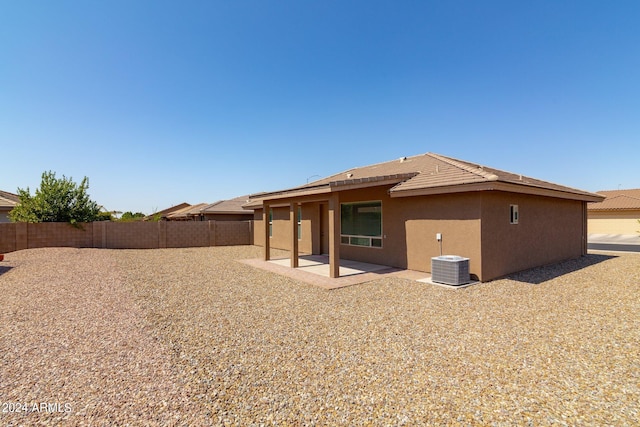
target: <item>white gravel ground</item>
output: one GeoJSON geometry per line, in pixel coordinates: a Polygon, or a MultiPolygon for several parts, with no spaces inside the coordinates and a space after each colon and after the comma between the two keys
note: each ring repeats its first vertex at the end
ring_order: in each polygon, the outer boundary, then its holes
{"type": "Polygon", "coordinates": [[[220,247],[158,250],[40,249],[9,253],[0,265],[0,411],[0,425],[536,425],[636,425],[640,415],[640,254],[598,254],[460,290],[450,290],[395,277],[342,289],[327,291],[245,265],[235,260],[261,256],[259,247],[220,247]]]}

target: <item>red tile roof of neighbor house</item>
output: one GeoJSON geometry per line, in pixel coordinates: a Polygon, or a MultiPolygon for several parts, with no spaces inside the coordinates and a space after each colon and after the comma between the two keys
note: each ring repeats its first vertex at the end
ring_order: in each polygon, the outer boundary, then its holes
{"type": "Polygon", "coordinates": [[[600,191],[597,193],[606,197],[602,202],[590,204],[588,206],[588,211],[627,210],[640,210],[640,189],[630,189],[626,190],[620,190],[600,191]]]}
{"type": "Polygon", "coordinates": [[[258,194],[250,196],[252,200],[244,207],[255,207],[261,205],[263,200],[324,193],[346,189],[386,184],[395,184],[390,190],[390,196],[395,197],[482,190],[497,190],[535,194],[593,202],[601,201],[603,196],[549,182],[432,153],[419,155],[352,169],[297,187],[276,192],[258,194]]]}

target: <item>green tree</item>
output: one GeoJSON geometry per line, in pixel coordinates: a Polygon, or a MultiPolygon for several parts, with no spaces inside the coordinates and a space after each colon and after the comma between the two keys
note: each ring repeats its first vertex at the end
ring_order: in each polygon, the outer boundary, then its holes
{"type": "Polygon", "coordinates": [[[133,213],[131,211],[127,211],[121,216],[120,221],[124,222],[128,222],[142,220],[145,216],[144,214],[139,212],[133,213]]]}
{"type": "Polygon", "coordinates": [[[108,212],[100,211],[97,219],[95,220],[98,221],[111,221],[113,220],[113,216],[111,212],[108,212]]]}
{"type": "Polygon", "coordinates": [[[11,220],[15,222],[68,222],[72,224],[95,221],[99,218],[100,210],[96,202],[90,200],[87,191],[89,186],[87,176],[83,179],[79,185],[63,175],[62,179],[57,179],[54,172],[43,172],[40,188],[36,190],[35,195],[31,196],[29,188],[18,190],[20,201],[10,213],[11,220]]]}

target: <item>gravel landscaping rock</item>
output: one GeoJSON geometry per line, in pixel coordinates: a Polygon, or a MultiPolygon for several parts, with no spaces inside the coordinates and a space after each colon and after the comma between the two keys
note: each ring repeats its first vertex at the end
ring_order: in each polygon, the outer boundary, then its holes
{"type": "Polygon", "coordinates": [[[172,425],[176,423],[197,425],[208,420],[190,399],[190,386],[178,373],[172,361],[172,354],[167,345],[155,339],[145,314],[136,304],[129,286],[122,278],[113,252],[89,249],[49,248],[9,253],[0,268],[0,293],[2,300],[0,311],[0,425],[172,425]]]}
{"type": "Polygon", "coordinates": [[[277,425],[638,425],[640,394],[640,254],[596,254],[455,291],[400,278],[388,278],[346,288],[328,291],[249,266],[236,260],[260,256],[262,249],[248,246],[149,250],[41,249],[9,253],[0,267],[0,402],[57,402],[71,406],[69,412],[0,413],[0,424],[17,425],[277,425]]]}

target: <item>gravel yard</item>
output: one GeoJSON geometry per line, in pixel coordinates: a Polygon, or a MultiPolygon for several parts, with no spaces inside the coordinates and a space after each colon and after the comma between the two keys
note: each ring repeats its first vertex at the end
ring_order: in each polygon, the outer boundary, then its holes
{"type": "Polygon", "coordinates": [[[260,257],[261,248],[248,246],[152,250],[38,249],[9,253],[0,265],[0,410],[0,425],[391,425],[637,425],[640,412],[640,254],[597,254],[456,291],[398,278],[389,278],[337,290],[328,291],[243,264],[236,260],[260,257]]]}

